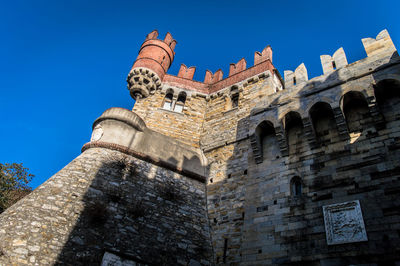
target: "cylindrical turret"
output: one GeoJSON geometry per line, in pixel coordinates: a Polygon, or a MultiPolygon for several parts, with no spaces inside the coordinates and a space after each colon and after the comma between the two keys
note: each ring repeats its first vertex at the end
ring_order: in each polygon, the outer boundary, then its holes
{"type": "Polygon", "coordinates": [[[172,63],[175,54],[174,50],[176,42],[168,32],[163,40],[157,39],[158,35],[157,29],[154,31],[147,35],[146,39],[142,45],[137,58],[128,76],[128,88],[132,97],[136,100],[146,97],[150,94],[155,92],[155,90],[161,86],[161,81],[172,63]]]}

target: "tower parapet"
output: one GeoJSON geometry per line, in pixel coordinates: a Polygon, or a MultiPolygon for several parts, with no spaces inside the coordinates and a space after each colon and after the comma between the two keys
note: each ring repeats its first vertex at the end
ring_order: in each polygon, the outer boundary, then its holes
{"type": "Polygon", "coordinates": [[[321,55],[320,57],[323,70],[323,73],[326,74],[332,73],[335,70],[345,66],[348,64],[346,56],[343,48],[341,47],[332,55],[334,56],[326,55],[321,55]]]}
{"type": "Polygon", "coordinates": [[[173,61],[175,54],[174,50],[177,42],[173,38],[171,34],[167,33],[164,40],[158,39],[159,32],[155,30],[148,34],[140,49],[139,54],[127,78],[129,91],[131,95],[136,101],[142,98],[146,98],[157,90],[161,89],[163,83],[189,90],[193,90],[201,93],[210,94],[232,85],[268,71],[272,73],[276,71],[272,63],[272,50],[270,46],[266,46],[261,52],[255,52],[254,59],[254,66],[248,67],[245,59],[243,58],[236,63],[230,64],[228,76],[224,79],[222,69],[217,70],[214,74],[207,69],[203,82],[193,80],[196,67],[188,67],[184,64],[181,65],[178,75],[166,74],[173,61]]]}
{"type": "Polygon", "coordinates": [[[159,31],[155,30],[147,35],[146,39],[140,49],[139,54],[128,76],[128,88],[132,97],[135,99],[139,99],[147,96],[155,91],[156,89],[161,87],[161,82],[163,78],[173,61],[175,53],[174,50],[177,42],[173,39],[171,34],[167,33],[164,40],[157,39],[159,31]]]}
{"type": "MultiPolygon", "coordinates": [[[[155,30],[147,35],[145,42],[142,45],[137,58],[128,76],[128,87],[133,98],[137,100],[146,97],[162,87],[162,84],[168,85],[207,94],[212,94],[220,90],[246,80],[252,82],[256,76],[263,75],[270,75],[267,73],[276,73],[279,78],[279,73],[272,63],[272,48],[268,45],[260,52],[255,52],[254,57],[254,66],[247,67],[246,59],[243,58],[236,63],[230,64],[228,77],[223,77],[223,72],[219,69],[214,74],[207,69],[203,82],[194,80],[193,79],[196,67],[188,67],[183,63],[177,76],[169,74],[167,72],[174,58],[175,53],[174,49],[177,42],[173,39],[171,34],[167,33],[164,40],[157,39],[159,33],[155,30]]],[[[397,51],[387,30],[382,30],[376,38],[368,38],[362,39],[363,44],[368,57],[378,54],[386,53],[390,54],[397,51]]],[[[320,55],[324,75],[330,74],[348,65],[346,55],[343,48],[339,48],[333,55],[320,55]]],[[[284,81],[279,79],[280,88],[289,88],[306,83],[309,79],[306,66],[302,63],[294,71],[288,70],[284,71],[284,81]]]]}
{"type": "Polygon", "coordinates": [[[270,45],[269,45],[265,47],[262,52],[260,52],[256,51],[254,55],[254,65],[256,65],[264,61],[269,60],[272,62],[272,49],[270,45]]]}
{"type": "Polygon", "coordinates": [[[385,29],[378,34],[376,38],[363,38],[362,41],[364,47],[368,57],[372,56],[376,54],[384,52],[390,54],[396,51],[397,51],[395,47],[387,30],[385,29]]]}
{"type": "MultiPolygon", "coordinates": [[[[340,73],[340,69],[348,66],[348,63],[344,49],[341,47],[332,55],[321,55],[320,58],[323,71],[323,75],[319,77],[314,77],[311,79],[308,78],[307,69],[303,63],[298,66],[295,71],[289,70],[284,71],[285,88],[290,88],[302,84],[302,85],[306,84],[309,80],[313,80],[322,77],[327,77],[334,72],[340,73]]],[[[378,55],[381,57],[388,56],[397,56],[398,54],[397,50],[387,30],[385,29],[378,34],[376,38],[364,38],[361,40],[363,44],[367,57],[372,57],[378,55]]]]}
{"type": "Polygon", "coordinates": [[[284,71],[285,85],[288,88],[304,82],[308,81],[308,77],[307,70],[304,64],[305,63],[301,63],[296,69],[294,72],[290,70],[286,70],[284,71]]]}
{"type": "Polygon", "coordinates": [[[209,84],[215,83],[223,79],[223,73],[221,69],[219,69],[213,74],[211,71],[207,70],[206,71],[204,82],[204,83],[209,84]]]}
{"type": "Polygon", "coordinates": [[[193,66],[188,68],[185,64],[181,64],[180,71],[179,69],[178,77],[184,78],[187,79],[192,80],[196,69],[197,68],[193,66]]]}
{"type": "Polygon", "coordinates": [[[231,76],[242,71],[246,69],[246,60],[243,58],[240,60],[235,64],[236,63],[231,63],[230,66],[229,72],[229,76],[231,76]]]}

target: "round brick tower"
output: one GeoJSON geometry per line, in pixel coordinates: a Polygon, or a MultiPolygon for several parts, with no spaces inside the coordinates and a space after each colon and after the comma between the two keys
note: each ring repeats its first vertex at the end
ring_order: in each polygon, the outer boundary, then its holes
{"type": "Polygon", "coordinates": [[[167,33],[164,40],[157,39],[159,31],[155,30],[147,35],[146,39],[142,45],[137,58],[127,78],[128,84],[128,88],[132,97],[136,100],[147,97],[150,94],[154,93],[156,89],[161,86],[161,81],[172,63],[175,54],[174,49],[177,42],[173,39],[171,34],[167,33]]]}

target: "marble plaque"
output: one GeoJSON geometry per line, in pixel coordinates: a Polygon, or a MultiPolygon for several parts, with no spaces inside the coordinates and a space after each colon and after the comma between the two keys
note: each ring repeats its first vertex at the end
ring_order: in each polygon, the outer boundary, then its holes
{"type": "Polygon", "coordinates": [[[142,264],[137,264],[136,262],[129,260],[125,260],[120,257],[117,255],[107,252],[105,252],[101,264],[101,266],[135,266],[140,265],[142,264]]]}
{"type": "Polygon", "coordinates": [[[327,243],[329,245],[357,242],[368,241],[364,223],[361,211],[359,200],[356,200],[347,202],[323,206],[323,210],[327,243]]]}

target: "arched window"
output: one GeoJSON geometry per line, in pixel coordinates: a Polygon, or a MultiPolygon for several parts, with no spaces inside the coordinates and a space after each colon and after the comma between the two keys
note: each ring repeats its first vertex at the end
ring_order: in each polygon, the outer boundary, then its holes
{"type": "Polygon", "coordinates": [[[343,114],[344,114],[348,128],[350,133],[357,132],[361,132],[365,124],[369,122],[368,119],[369,117],[370,119],[368,105],[366,100],[364,96],[361,92],[355,91],[350,91],[344,95],[341,102],[343,114]]]}
{"type": "Polygon", "coordinates": [[[278,142],[276,138],[276,135],[275,130],[272,123],[268,121],[264,121],[257,126],[255,134],[256,134],[260,152],[263,159],[265,162],[265,160],[272,161],[280,157],[280,150],[278,142]]]}
{"type": "Polygon", "coordinates": [[[377,103],[387,122],[394,121],[400,114],[400,81],[392,79],[386,79],[379,82],[375,87],[374,91],[377,103]]]}
{"type": "Polygon", "coordinates": [[[312,106],[309,112],[315,133],[317,138],[320,142],[325,143],[325,142],[329,143],[333,141],[335,137],[338,137],[338,132],[334,115],[333,111],[331,107],[328,103],[322,102],[318,102],[312,106]]]}
{"type": "Polygon", "coordinates": [[[186,93],[184,92],[180,92],[177,99],[174,109],[174,111],[178,112],[182,112],[186,101],[186,93]]]}
{"type": "Polygon", "coordinates": [[[286,134],[287,141],[289,150],[289,154],[293,154],[297,152],[297,148],[301,148],[301,145],[303,137],[303,125],[302,120],[299,113],[292,111],[285,115],[283,122],[286,134]]]}
{"type": "Polygon", "coordinates": [[[164,99],[163,105],[163,109],[170,110],[172,110],[173,104],[173,90],[169,89],[171,90],[168,90],[164,99]]]}
{"type": "Polygon", "coordinates": [[[291,195],[294,196],[300,196],[302,193],[302,183],[300,177],[297,176],[292,178],[290,183],[291,189],[291,195]]]}

